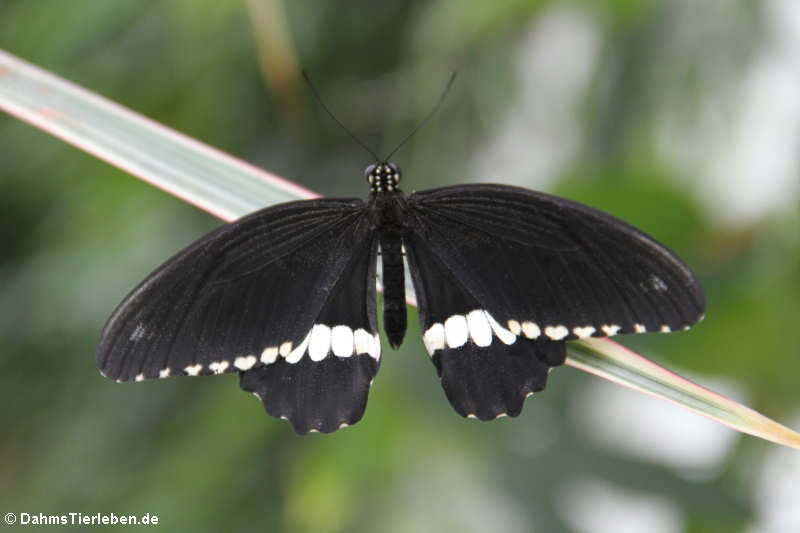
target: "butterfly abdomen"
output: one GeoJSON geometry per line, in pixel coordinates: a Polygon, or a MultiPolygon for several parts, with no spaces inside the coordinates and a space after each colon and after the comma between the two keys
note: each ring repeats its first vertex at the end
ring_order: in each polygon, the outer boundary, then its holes
{"type": "MultiPolygon", "coordinates": [[[[382,271],[384,331],[390,344],[393,348],[399,347],[403,340],[407,326],[403,248],[403,237],[407,230],[406,224],[407,208],[403,193],[396,188],[397,180],[389,182],[391,175],[375,174],[371,172],[373,191],[370,206],[371,216],[379,236],[382,271]]],[[[384,166],[385,172],[392,172],[389,166],[384,166]]]]}
{"type": "Polygon", "coordinates": [[[383,276],[383,307],[384,329],[391,346],[396,348],[402,343],[407,325],[407,318],[404,279],[404,267],[402,249],[402,235],[396,230],[388,229],[381,232],[380,242],[383,276]]]}

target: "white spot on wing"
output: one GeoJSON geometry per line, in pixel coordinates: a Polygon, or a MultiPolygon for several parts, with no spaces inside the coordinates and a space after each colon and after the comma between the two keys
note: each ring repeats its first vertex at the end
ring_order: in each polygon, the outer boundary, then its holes
{"type": "Polygon", "coordinates": [[[485,314],[494,333],[504,344],[509,345],[513,344],[517,338],[515,334],[508,330],[504,328],[485,310],[485,314]]]}
{"type": "Polygon", "coordinates": [[[380,359],[381,351],[381,346],[380,337],[377,333],[373,337],[372,349],[369,353],[370,356],[377,361],[381,360],[380,359]]]}
{"type": "Polygon", "coordinates": [[[349,357],[353,354],[354,348],[354,335],[352,329],[343,325],[332,327],[330,337],[331,349],[335,356],[340,357],[349,357]]]}
{"type": "Polygon", "coordinates": [[[289,356],[289,355],[292,351],[292,343],[288,341],[283,343],[282,343],[279,348],[279,352],[281,356],[285,358],[289,356]]]}
{"type": "Polygon", "coordinates": [[[423,334],[423,341],[428,352],[432,356],[436,350],[443,349],[445,348],[445,333],[444,326],[440,323],[435,323],[423,334]]]}
{"type": "Polygon", "coordinates": [[[569,330],[565,326],[561,325],[551,326],[546,327],[544,331],[547,336],[551,339],[556,341],[561,340],[569,334],[569,330]]]}
{"type": "Polygon", "coordinates": [[[329,326],[322,324],[315,324],[311,330],[308,348],[309,357],[310,357],[312,361],[319,361],[325,358],[330,350],[331,344],[331,329],[329,326]]]}
{"type": "Polygon", "coordinates": [[[162,369],[159,373],[159,378],[166,378],[170,376],[171,372],[170,368],[167,367],[167,368],[162,369]]]}
{"type": "MultiPolygon", "coordinates": [[[[300,361],[306,350],[308,346],[311,335],[311,332],[309,332],[301,343],[289,353],[289,355],[285,357],[286,362],[291,364],[295,364],[300,361]]],[[[281,352],[283,349],[283,344],[281,347],[281,352]]],[[[288,343],[290,347],[292,343],[288,343]]]]}
{"type": "Polygon", "coordinates": [[[229,361],[221,361],[219,362],[213,362],[209,364],[209,369],[216,374],[220,374],[224,372],[229,366],[229,361]]]}
{"type": "Polygon", "coordinates": [[[528,321],[524,321],[521,326],[522,331],[526,338],[531,339],[537,339],[541,334],[541,330],[539,326],[535,323],[528,321]]]}
{"type": "Polygon", "coordinates": [[[482,310],[475,310],[468,313],[466,319],[470,337],[475,344],[480,347],[488,347],[492,341],[492,330],[487,318],[486,313],[482,310]]]}
{"type": "Polygon", "coordinates": [[[188,366],[184,368],[184,371],[190,376],[196,376],[200,374],[198,373],[202,370],[203,366],[203,365],[198,363],[197,364],[188,366]]]}
{"type": "MultiPolygon", "coordinates": [[[[502,342],[507,345],[513,344],[517,338],[516,334],[500,325],[486,310],[476,309],[465,315],[452,315],[442,323],[434,323],[423,333],[423,341],[429,354],[433,355],[436,350],[448,348],[454,349],[459,348],[469,341],[479,347],[489,347],[493,340],[493,334],[502,342]]],[[[517,321],[509,320],[510,328],[521,331],[523,327],[517,321]]]]}
{"type": "Polygon", "coordinates": [[[610,325],[603,325],[601,328],[604,333],[608,336],[613,336],[617,334],[620,329],[621,329],[619,325],[612,324],[610,325]]]}
{"type": "Polygon", "coordinates": [[[355,353],[360,355],[361,354],[369,353],[372,341],[372,337],[366,330],[359,328],[354,333],[354,337],[355,353]]]}
{"type": "Polygon", "coordinates": [[[654,274],[649,277],[650,284],[653,289],[658,292],[665,292],[668,288],[665,282],[659,277],[654,274]]]}
{"type": "Polygon", "coordinates": [[[144,335],[146,330],[144,326],[140,323],[136,327],[129,337],[129,341],[134,342],[134,343],[140,340],[144,335]]]}
{"type": "Polygon", "coordinates": [[[513,320],[508,320],[507,324],[510,332],[517,336],[519,336],[521,332],[521,327],[520,323],[516,320],[511,319],[513,320]]]}
{"type": "Polygon", "coordinates": [[[248,370],[253,367],[257,363],[257,359],[255,355],[250,355],[246,356],[242,356],[238,357],[234,360],[234,365],[237,369],[242,370],[248,370]]]}
{"type": "Polygon", "coordinates": [[[573,328],[573,333],[579,338],[587,338],[591,336],[596,330],[593,326],[585,326],[583,327],[577,327],[573,328]]]}
{"type": "Polygon", "coordinates": [[[143,381],[145,378],[144,374],[141,373],[135,376],[135,380],[136,382],[143,381]]]}
{"type": "Polygon", "coordinates": [[[261,361],[265,364],[270,364],[274,363],[277,359],[279,352],[279,348],[272,346],[274,347],[267,347],[262,353],[261,357],[261,361]]]}
{"type": "Polygon", "coordinates": [[[354,332],[355,352],[358,354],[368,354],[377,361],[380,360],[380,339],[378,335],[372,336],[370,333],[363,329],[359,329],[354,332]]]}
{"type": "Polygon", "coordinates": [[[468,341],[468,326],[466,318],[461,315],[453,315],[446,320],[444,324],[445,334],[447,345],[451,348],[457,348],[462,346],[468,341]]]}

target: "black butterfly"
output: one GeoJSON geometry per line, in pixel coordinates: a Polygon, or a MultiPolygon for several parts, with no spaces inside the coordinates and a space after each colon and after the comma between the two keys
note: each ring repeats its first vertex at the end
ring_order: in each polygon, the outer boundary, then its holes
{"type": "Polygon", "coordinates": [[[330,432],[358,421],[364,413],[368,392],[380,364],[381,346],[376,317],[376,267],[378,253],[382,264],[384,329],[390,346],[400,346],[407,328],[403,257],[407,258],[417,298],[424,344],[431,356],[448,399],[459,415],[486,420],[519,414],[525,397],[544,388],[549,370],[565,361],[565,340],[685,329],[703,317],[705,302],[701,288],[689,269],[665,247],[632,226],[598,210],[559,197],[503,185],[474,184],[419,191],[406,197],[398,187],[402,172],[391,162],[368,166],[369,199],[321,199],[293,202],[267,208],[209,233],[159,267],[120,304],[105,326],[97,351],[97,364],[104,376],[120,381],[239,372],[241,388],[260,397],[268,414],[289,420],[297,433],[330,432]]]}
{"type": "Polygon", "coordinates": [[[239,372],[241,388],[260,397],[268,414],[289,420],[297,433],[331,432],[361,420],[381,356],[376,304],[376,266],[379,253],[382,267],[384,331],[391,346],[398,348],[406,332],[404,255],[408,262],[418,304],[424,344],[432,358],[449,401],[460,415],[485,420],[520,414],[525,397],[544,388],[549,369],[565,362],[565,340],[687,328],[702,318],[705,302],[701,287],[687,267],[667,249],[638,230],[605,213],[562,198],[504,185],[467,185],[416,192],[406,198],[399,188],[401,170],[387,160],[435,114],[456,78],[453,74],[432,112],[383,160],[346,128],[325,105],[306,73],[302,73],[324,110],[379,162],[364,171],[370,187],[370,199],[322,199],[292,202],[266,208],[209,233],[159,267],[118,306],[104,328],[96,353],[100,373],[118,381],[239,372]]]}

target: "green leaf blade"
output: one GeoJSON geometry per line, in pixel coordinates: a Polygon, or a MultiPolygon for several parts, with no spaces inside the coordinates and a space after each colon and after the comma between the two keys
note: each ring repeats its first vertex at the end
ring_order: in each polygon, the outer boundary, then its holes
{"type": "Polygon", "coordinates": [[[639,355],[623,346],[608,339],[588,339],[569,343],[567,364],[573,367],[635,390],[663,399],[741,432],[800,450],[800,434],[762,415],[755,411],[676,374],[639,355]]]}
{"type": "Polygon", "coordinates": [[[269,205],[304,198],[317,197],[315,193],[247,163],[164,126],[115,103],[0,50],[0,109],[178,197],[226,221],[230,221],[269,205]]]}

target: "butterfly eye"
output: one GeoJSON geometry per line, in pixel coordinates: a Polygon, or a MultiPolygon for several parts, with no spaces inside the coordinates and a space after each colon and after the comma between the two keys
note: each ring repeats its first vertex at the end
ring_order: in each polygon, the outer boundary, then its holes
{"type": "Polygon", "coordinates": [[[371,179],[374,174],[376,170],[377,165],[373,164],[368,166],[365,170],[364,174],[367,181],[371,183],[371,179]]]}

